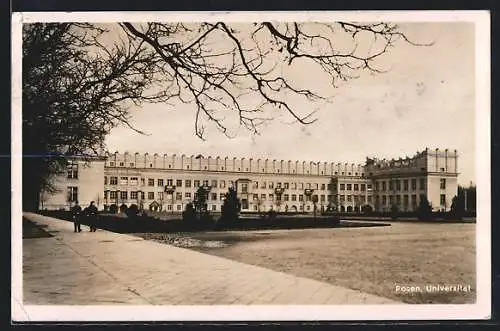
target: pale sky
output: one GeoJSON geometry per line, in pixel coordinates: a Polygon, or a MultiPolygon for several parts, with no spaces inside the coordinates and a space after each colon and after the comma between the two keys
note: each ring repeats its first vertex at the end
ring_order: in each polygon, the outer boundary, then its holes
{"type": "MultiPolygon", "coordinates": [[[[386,158],[411,156],[424,148],[457,149],[459,153],[459,183],[467,184],[471,181],[475,182],[475,118],[474,23],[413,23],[400,25],[412,40],[423,43],[434,42],[432,47],[416,47],[400,42],[379,62],[390,71],[374,76],[366,75],[330,91],[336,96],[330,104],[301,104],[296,106],[312,110],[318,109],[316,116],[319,120],[311,125],[289,124],[292,119],[284,114],[262,128],[259,135],[254,135],[242,127],[237,131],[237,138],[229,139],[209,125],[205,142],[194,135],[194,107],[179,104],[172,105],[145,104],[139,109],[132,109],[132,124],[150,135],[141,135],[123,127],[115,128],[106,139],[106,146],[109,151],[169,154],[202,155],[293,160],[364,163],[366,156],[386,158]]],[[[311,78],[311,84],[322,84],[328,89],[328,81],[323,81],[307,70],[296,73],[306,81],[311,78]]]]}

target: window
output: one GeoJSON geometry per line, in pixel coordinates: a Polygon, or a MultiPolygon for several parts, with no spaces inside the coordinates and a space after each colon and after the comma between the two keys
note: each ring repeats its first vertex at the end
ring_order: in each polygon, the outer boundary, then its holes
{"type": "Polygon", "coordinates": [[[191,198],[191,192],[185,192],[185,198],[191,198]]]}
{"type": "Polygon", "coordinates": [[[297,189],[297,183],[293,182],[295,183],[292,183],[292,189],[295,190],[297,189]]]}
{"type": "Polygon", "coordinates": [[[361,191],[366,191],[366,185],[365,184],[361,184],[360,187],[361,187],[361,191]]]}
{"type": "Polygon", "coordinates": [[[200,181],[198,180],[194,180],[193,182],[193,186],[197,188],[198,187],[200,186],[200,181]]]}
{"type": "Polygon", "coordinates": [[[326,185],[325,184],[321,184],[321,190],[325,190],[326,185]]]}
{"type": "Polygon", "coordinates": [[[269,189],[273,189],[274,187],[274,183],[273,182],[269,182],[269,187],[268,185],[269,189]]]}
{"type": "Polygon", "coordinates": [[[393,180],[390,180],[389,183],[389,190],[393,190],[394,185],[393,184],[393,180]]]}
{"type": "Polygon", "coordinates": [[[130,185],[137,186],[138,184],[138,177],[131,177],[130,180],[130,185]]]}
{"type": "Polygon", "coordinates": [[[216,205],[212,205],[212,211],[216,211],[216,205]]]}
{"type": "Polygon", "coordinates": [[[269,200],[272,201],[274,200],[274,195],[273,194],[269,194],[269,200]]]}
{"type": "Polygon", "coordinates": [[[403,200],[404,205],[407,206],[408,206],[409,202],[409,197],[408,195],[404,195],[403,200]]]}
{"type": "Polygon", "coordinates": [[[290,195],[286,194],[284,196],[284,201],[289,201],[289,196],[290,195]]]}
{"type": "Polygon", "coordinates": [[[172,210],[172,205],[168,204],[170,205],[167,205],[167,210],[170,211],[172,210]]]}
{"type": "Polygon", "coordinates": [[[177,205],[177,207],[176,205],[177,211],[181,211],[182,210],[182,206],[181,205],[177,205]]]}
{"type": "Polygon", "coordinates": [[[300,199],[297,199],[301,202],[304,201],[304,196],[301,194],[299,194],[298,197],[300,199]]]}
{"type": "Polygon", "coordinates": [[[227,182],[229,183],[229,187],[234,187],[234,182],[232,181],[227,182]]]}
{"type": "Polygon", "coordinates": [[[164,198],[164,192],[159,192],[157,193],[158,197],[159,200],[163,200],[164,198]]]}
{"type": "Polygon", "coordinates": [[[74,162],[72,162],[68,165],[67,174],[67,178],[70,179],[78,179],[78,164],[74,162]]]}
{"type": "Polygon", "coordinates": [[[134,167],[134,163],[130,163],[129,165],[130,167],[134,167]]]}
{"type": "Polygon", "coordinates": [[[258,182],[256,181],[254,182],[253,183],[253,187],[254,189],[258,189],[258,182]]]}
{"type": "Polygon", "coordinates": [[[391,194],[389,197],[389,203],[391,206],[392,204],[393,206],[394,198],[391,194]]]}
{"type": "Polygon", "coordinates": [[[372,203],[372,197],[370,194],[367,198],[368,203],[372,203]]]}
{"type": "Polygon", "coordinates": [[[128,199],[128,192],[126,191],[121,191],[120,194],[120,199],[124,199],[124,200],[128,199]]]}
{"type": "Polygon", "coordinates": [[[217,193],[211,193],[211,200],[216,201],[217,199],[217,193]]]}
{"type": "Polygon", "coordinates": [[[154,167],[153,166],[152,162],[151,164],[150,162],[150,168],[154,167]]]}
{"type": "Polygon", "coordinates": [[[416,190],[417,184],[417,180],[415,179],[411,179],[411,188],[412,190],[416,190]]]}
{"type": "Polygon", "coordinates": [[[276,196],[276,200],[279,201],[283,200],[282,199],[281,194],[277,194],[276,196]]]}
{"type": "Polygon", "coordinates": [[[350,202],[352,201],[352,196],[351,195],[347,195],[347,201],[350,202]]]}
{"type": "Polygon", "coordinates": [[[372,184],[367,184],[367,189],[370,190],[372,189],[372,184]]]}
{"type": "Polygon", "coordinates": [[[354,202],[357,203],[358,203],[360,199],[359,198],[357,195],[352,196],[354,197],[354,202]]]}
{"type": "Polygon", "coordinates": [[[141,199],[144,200],[145,198],[145,192],[141,192],[143,191],[139,192],[141,193],[141,199]]]}
{"type": "Polygon", "coordinates": [[[281,182],[277,182],[276,184],[276,188],[280,189],[281,187],[281,182]]]}
{"type": "Polygon", "coordinates": [[[225,184],[226,185],[224,180],[220,180],[219,182],[220,186],[220,188],[225,188],[225,184]]]}
{"type": "Polygon", "coordinates": [[[189,170],[190,168],[189,164],[188,166],[187,164],[186,169],[189,170]]]}
{"type": "Polygon", "coordinates": [[[446,196],[445,194],[441,194],[440,197],[440,204],[441,206],[445,206],[446,204],[446,196]]]}
{"type": "Polygon", "coordinates": [[[73,202],[78,201],[78,187],[70,186],[67,191],[67,201],[69,202],[73,202]]]}
{"type": "Polygon", "coordinates": [[[115,165],[115,163],[114,162],[110,162],[110,167],[114,167],[115,165]]]}
{"type": "Polygon", "coordinates": [[[351,176],[351,172],[349,172],[348,175],[351,176]]]}
{"type": "Polygon", "coordinates": [[[297,195],[296,194],[292,194],[291,197],[291,201],[296,201],[297,197],[297,195]]]}
{"type": "Polygon", "coordinates": [[[154,186],[154,179],[150,178],[148,178],[148,186],[154,186]]]}
{"type": "Polygon", "coordinates": [[[284,185],[284,189],[289,189],[289,184],[290,183],[286,182],[282,185],[284,185]]]}
{"type": "Polygon", "coordinates": [[[131,192],[130,193],[130,198],[133,199],[138,199],[138,193],[137,191],[133,191],[131,192]]]}
{"type": "Polygon", "coordinates": [[[158,178],[157,183],[159,187],[163,187],[164,185],[164,180],[163,179],[159,179],[158,178]]]}
{"type": "Polygon", "coordinates": [[[398,206],[401,205],[401,197],[402,196],[398,195],[396,197],[396,203],[398,206]]]}
{"type": "Polygon", "coordinates": [[[387,196],[383,195],[385,196],[382,196],[382,205],[386,205],[387,203],[387,196]]]}
{"type": "Polygon", "coordinates": [[[148,192],[148,199],[150,200],[154,200],[154,192],[148,192]]]}
{"type": "Polygon", "coordinates": [[[359,191],[359,185],[358,184],[354,184],[354,191],[359,191]]]}
{"type": "Polygon", "coordinates": [[[311,189],[311,183],[307,183],[307,189],[311,189]]]}
{"type": "Polygon", "coordinates": [[[191,180],[185,180],[185,186],[186,188],[190,188],[191,186],[191,180]]]}
{"type": "Polygon", "coordinates": [[[203,180],[203,186],[204,186],[208,187],[209,185],[209,180],[203,180]]]}
{"type": "Polygon", "coordinates": [[[412,206],[415,206],[415,208],[417,204],[416,195],[416,194],[412,194],[411,198],[411,202],[412,206]]]}
{"type": "Polygon", "coordinates": [[[178,180],[180,179],[176,180],[176,187],[182,187],[182,180],[178,180]]]}
{"type": "Polygon", "coordinates": [[[217,188],[217,180],[212,180],[211,182],[211,186],[214,188],[217,188]]]}
{"type": "Polygon", "coordinates": [[[386,185],[387,185],[385,181],[383,181],[382,184],[382,191],[386,191],[386,185]]]}
{"type": "Polygon", "coordinates": [[[112,176],[111,178],[110,176],[110,185],[117,185],[118,181],[117,177],[116,176],[112,176]]]}
{"type": "Polygon", "coordinates": [[[254,211],[257,211],[258,210],[258,206],[256,205],[253,206],[254,211]]]}
{"type": "Polygon", "coordinates": [[[108,179],[108,178],[106,175],[104,178],[104,185],[107,185],[108,179]]]}
{"type": "Polygon", "coordinates": [[[108,197],[108,191],[104,191],[104,199],[107,199],[108,197]]]}
{"type": "Polygon", "coordinates": [[[141,178],[141,186],[144,186],[145,184],[145,178],[141,178]]]}
{"type": "Polygon", "coordinates": [[[425,190],[426,187],[425,178],[420,178],[420,184],[419,182],[420,186],[420,190],[425,190]]]}
{"type": "Polygon", "coordinates": [[[258,194],[253,194],[253,200],[256,201],[258,200],[258,194]]]}
{"type": "Polygon", "coordinates": [[[266,182],[264,181],[262,182],[261,183],[261,188],[265,189],[266,187],[266,182]]]}
{"type": "Polygon", "coordinates": [[[352,189],[352,184],[347,184],[346,187],[347,187],[347,191],[351,191],[352,189]]]}
{"type": "Polygon", "coordinates": [[[345,190],[345,184],[340,184],[340,190],[343,190],[341,191],[345,190]]]}
{"type": "Polygon", "coordinates": [[[117,199],[117,192],[115,191],[111,191],[109,192],[110,194],[110,199],[117,199]]]}
{"type": "Polygon", "coordinates": [[[176,200],[182,200],[182,192],[176,192],[176,200]]]}
{"type": "MultiPolygon", "coordinates": [[[[173,186],[173,179],[167,179],[166,184],[168,186],[173,186]]],[[[161,182],[162,185],[160,185],[160,180],[158,180],[158,186],[163,186],[163,181],[162,179],[161,182]]]]}
{"type": "Polygon", "coordinates": [[[375,182],[375,190],[378,191],[379,189],[379,182],[375,182]]]}
{"type": "Polygon", "coordinates": [[[169,170],[171,168],[171,164],[169,164],[168,166],[169,170]]]}
{"type": "Polygon", "coordinates": [[[261,200],[266,200],[266,194],[261,194],[261,200]]]}
{"type": "Polygon", "coordinates": [[[225,193],[220,193],[219,196],[219,197],[222,202],[225,198],[225,193]]]}
{"type": "Polygon", "coordinates": [[[311,207],[309,206],[311,205],[307,205],[306,208],[308,211],[309,211],[311,207]]]}
{"type": "Polygon", "coordinates": [[[128,177],[120,177],[120,185],[128,185],[128,177]]]}
{"type": "Polygon", "coordinates": [[[304,189],[304,183],[299,183],[299,188],[300,190],[304,189]]]}
{"type": "Polygon", "coordinates": [[[400,180],[396,180],[396,190],[400,191],[401,189],[401,182],[400,180]]]}
{"type": "Polygon", "coordinates": [[[445,168],[440,168],[441,172],[445,172],[445,168]]]}
{"type": "Polygon", "coordinates": [[[248,184],[244,183],[243,183],[241,187],[242,187],[242,193],[248,193],[248,184]]]}
{"type": "Polygon", "coordinates": [[[317,183],[315,183],[314,186],[317,191],[319,188],[319,184],[317,183]]]}
{"type": "Polygon", "coordinates": [[[440,178],[440,189],[445,189],[446,187],[446,179],[442,178],[441,180],[440,178]]]}
{"type": "Polygon", "coordinates": [[[124,166],[124,162],[120,162],[119,164],[121,168],[122,167],[124,166]]]}
{"type": "Polygon", "coordinates": [[[325,202],[325,195],[320,195],[320,200],[321,202],[325,202]]]}

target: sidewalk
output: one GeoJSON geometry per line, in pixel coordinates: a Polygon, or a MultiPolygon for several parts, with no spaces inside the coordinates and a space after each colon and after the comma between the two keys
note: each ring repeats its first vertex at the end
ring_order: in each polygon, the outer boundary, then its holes
{"type": "Polygon", "coordinates": [[[292,304],[296,305],[321,304],[329,305],[342,304],[402,304],[388,299],[320,282],[185,249],[145,240],[132,236],[98,230],[92,234],[85,225],[80,233],[73,233],[73,223],[30,213],[24,213],[25,217],[38,224],[48,226],[44,229],[50,232],[54,237],[30,239],[23,239],[23,289],[25,305],[100,305],[119,304],[142,305],[241,305],[292,304]]]}

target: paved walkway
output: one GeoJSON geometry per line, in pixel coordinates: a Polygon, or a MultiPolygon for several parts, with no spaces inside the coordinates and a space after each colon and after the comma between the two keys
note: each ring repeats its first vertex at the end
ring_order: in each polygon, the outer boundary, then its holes
{"type": "Polygon", "coordinates": [[[25,218],[44,226],[54,237],[47,238],[23,239],[23,293],[24,304],[93,305],[125,304],[140,305],[217,305],[236,304],[240,305],[291,304],[297,305],[318,304],[402,304],[391,300],[313,280],[271,270],[160,243],[144,240],[130,235],[118,234],[102,230],[92,233],[84,225],[81,233],[74,233],[72,223],[31,213],[24,213],[25,218]]]}

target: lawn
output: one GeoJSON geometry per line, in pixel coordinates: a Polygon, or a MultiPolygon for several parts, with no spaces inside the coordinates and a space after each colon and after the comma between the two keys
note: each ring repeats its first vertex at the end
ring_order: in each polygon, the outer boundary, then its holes
{"type": "MultiPolygon", "coordinates": [[[[170,235],[164,237],[168,243],[182,246],[183,238],[200,244],[189,245],[190,248],[209,254],[321,281],[409,303],[475,303],[475,224],[395,223],[390,226],[292,230],[210,232],[170,235]],[[472,292],[452,291],[426,292],[425,285],[471,285],[472,292]],[[405,287],[410,286],[419,287],[423,291],[408,293],[395,290],[397,286],[405,287]]],[[[148,239],[160,238],[162,234],[144,235],[148,239]]]]}

